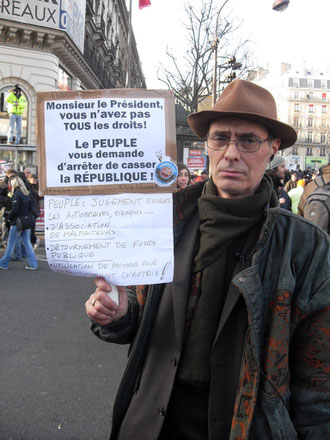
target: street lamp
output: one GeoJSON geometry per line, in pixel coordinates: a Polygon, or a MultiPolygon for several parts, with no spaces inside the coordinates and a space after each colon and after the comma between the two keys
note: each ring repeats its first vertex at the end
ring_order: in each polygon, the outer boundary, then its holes
{"type": "Polygon", "coordinates": [[[281,12],[287,9],[288,6],[290,2],[290,0],[275,0],[273,4],[272,9],[276,11],[281,12]]]}
{"type": "Polygon", "coordinates": [[[232,57],[228,59],[226,63],[222,65],[218,65],[219,71],[219,81],[218,79],[219,92],[221,92],[221,84],[227,84],[236,79],[236,75],[235,70],[241,69],[242,68],[242,64],[236,61],[236,60],[235,56],[232,56],[232,57]],[[231,72],[227,75],[226,75],[225,79],[221,81],[221,69],[227,70],[227,69],[231,68],[231,72]]]}

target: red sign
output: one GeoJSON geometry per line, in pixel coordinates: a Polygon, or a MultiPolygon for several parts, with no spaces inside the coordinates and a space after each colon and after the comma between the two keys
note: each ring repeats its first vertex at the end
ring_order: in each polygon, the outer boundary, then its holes
{"type": "Polygon", "coordinates": [[[44,208],[40,208],[40,215],[36,220],[36,224],[35,229],[36,231],[40,231],[44,232],[45,228],[44,208]]]}
{"type": "Polygon", "coordinates": [[[205,158],[203,157],[196,157],[194,158],[189,158],[187,159],[187,163],[188,169],[193,169],[191,170],[198,169],[205,169],[205,158]]]}
{"type": "Polygon", "coordinates": [[[189,151],[189,155],[192,156],[201,156],[202,154],[202,150],[198,149],[195,150],[191,149],[189,151]]]}

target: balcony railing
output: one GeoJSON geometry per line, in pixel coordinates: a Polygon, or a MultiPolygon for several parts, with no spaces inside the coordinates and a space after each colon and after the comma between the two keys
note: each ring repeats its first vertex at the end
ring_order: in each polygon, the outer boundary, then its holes
{"type": "Polygon", "coordinates": [[[325,104],[330,102],[330,98],[328,97],[324,98],[315,96],[313,95],[312,97],[307,95],[308,96],[298,96],[300,97],[289,96],[288,99],[290,101],[298,101],[302,102],[302,101],[306,102],[315,103],[323,103],[325,104]]]}

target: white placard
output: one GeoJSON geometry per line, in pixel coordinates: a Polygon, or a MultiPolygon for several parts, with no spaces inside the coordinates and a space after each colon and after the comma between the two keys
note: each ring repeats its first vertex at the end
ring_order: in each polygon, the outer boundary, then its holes
{"type": "Polygon", "coordinates": [[[166,283],[172,281],[174,268],[172,216],[172,194],[120,194],[114,195],[60,196],[45,196],[45,234],[47,259],[52,271],[87,277],[103,276],[112,284],[122,286],[133,285],[166,283]]]}
{"type": "Polygon", "coordinates": [[[104,98],[94,99],[45,101],[44,107],[46,167],[47,177],[46,186],[51,188],[128,184],[145,184],[154,182],[156,166],[166,155],[165,102],[163,98],[120,98],[116,97],[104,98]]]}

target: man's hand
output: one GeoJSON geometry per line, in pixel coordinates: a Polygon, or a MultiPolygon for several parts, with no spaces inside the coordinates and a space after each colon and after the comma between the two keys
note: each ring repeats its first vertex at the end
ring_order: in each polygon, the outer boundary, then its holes
{"type": "Polygon", "coordinates": [[[128,306],[128,299],[126,291],[126,287],[117,287],[119,295],[119,305],[110,298],[107,293],[111,291],[111,285],[102,277],[97,277],[94,281],[97,288],[95,291],[85,303],[86,312],[89,317],[99,325],[106,325],[118,321],[127,314],[128,306]]]}

